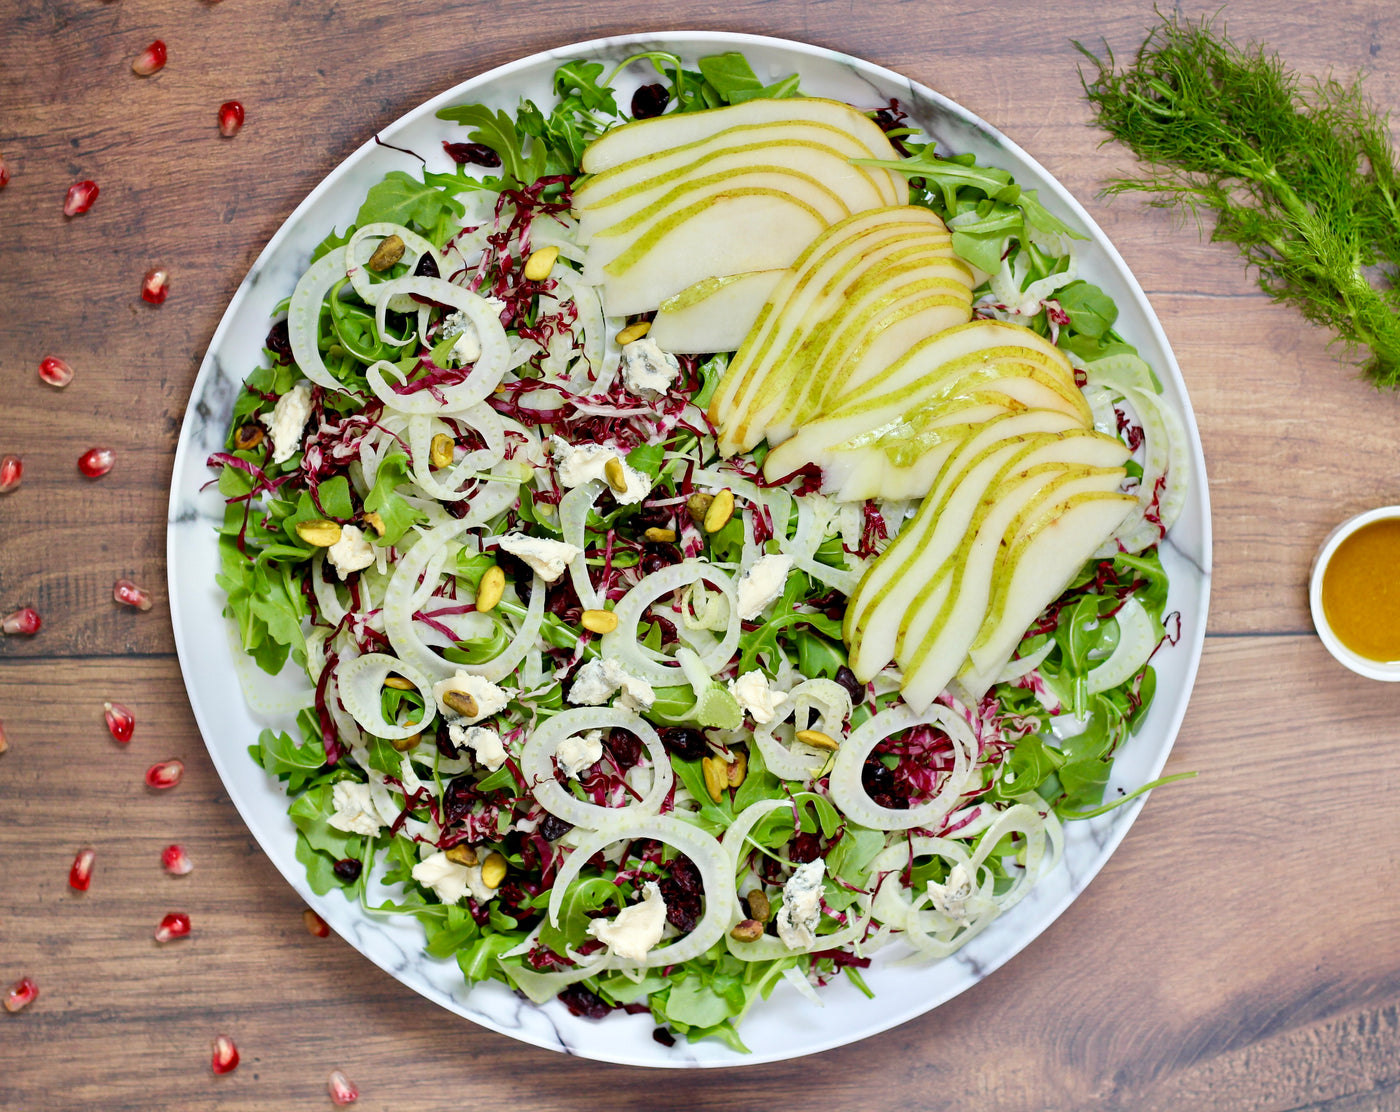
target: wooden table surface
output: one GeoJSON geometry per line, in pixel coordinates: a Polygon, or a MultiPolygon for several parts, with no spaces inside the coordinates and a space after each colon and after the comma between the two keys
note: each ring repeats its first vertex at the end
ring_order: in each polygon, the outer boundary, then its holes
{"type": "MultiPolygon", "coordinates": [[[[0,640],[0,716],[10,748],[0,759],[0,985],[32,974],[42,994],[26,1012],[0,1016],[0,1109],[293,1109],[329,1107],[325,1076],[338,1066],[360,1085],[364,1109],[762,1108],[899,1109],[1359,1110],[1400,1108],[1400,758],[1400,689],[1356,678],[1327,657],[1310,626],[1304,585],[1312,553],[1334,523],[1364,508],[1399,501],[1400,397],[1377,394],[1329,351],[1325,336],[1260,295],[1231,253],[1131,200],[1095,201],[1096,184],[1129,161],[1087,126],[1071,38],[1132,50],[1154,20],[1151,1],[1060,0],[1055,6],[820,0],[654,0],[649,3],[332,0],[12,0],[0,5],[0,149],[13,178],[0,195],[0,452],[24,457],[24,486],[0,500],[0,611],[33,604],[45,618],[38,637],[0,640]],[[680,1076],[571,1060],[475,1027],[429,1005],[335,938],[316,940],[303,929],[300,901],[260,852],[208,762],[181,683],[165,601],[165,500],[174,446],[195,373],[228,298],[263,245],[305,193],[370,134],[437,92],[496,64],[568,41],[651,28],[727,29],[779,35],[843,49],[921,79],[997,124],[1087,203],[1148,291],[1184,370],[1206,447],[1216,538],[1212,615],[1199,681],[1167,771],[1200,770],[1200,779],[1157,793],[1102,874],[1064,916],[1005,968],[943,1008],[878,1037],[809,1060],[680,1076]],[[152,925],[172,907],[194,915],[197,935],[175,949],[151,942],[152,925]],[[139,722],[130,748],[114,746],[101,721],[106,698],[133,706],[139,722]],[[185,782],[168,795],[148,792],[140,773],[166,756],[185,761],[185,782]],[[244,1064],[229,1077],[210,1074],[209,1040],[222,1031],[238,1041],[244,1064]],[[113,605],[110,585],[120,576],[149,586],[157,604],[146,614],[113,605]],[[102,187],[92,212],[67,221],[60,210],[67,185],[86,177],[102,187]],[[118,465],[97,483],[80,478],[73,463],[93,443],[112,446],[118,465]],[[129,61],[157,36],[169,44],[169,66],[148,81],[132,76],[129,61]],[[172,271],[171,298],[157,309],[138,299],[141,275],[154,264],[172,271]],[[68,863],[84,843],[99,854],[90,893],[68,890],[68,863]],[[247,126],[231,141],[216,135],[216,107],[233,96],[247,105],[247,126]],[[175,840],[187,846],[195,872],[177,880],[160,872],[160,848],[175,840]],[[35,369],[52,352],[77,369],[65,391],[42,384],[35,369]]],[[[1375,0],[1259,0],[1229,11],[1234,35],[1270,43],[1305,73],[1367,74],[1369,94],[1385,109],[1400,109],[1400,7],[1375,0]]]]}

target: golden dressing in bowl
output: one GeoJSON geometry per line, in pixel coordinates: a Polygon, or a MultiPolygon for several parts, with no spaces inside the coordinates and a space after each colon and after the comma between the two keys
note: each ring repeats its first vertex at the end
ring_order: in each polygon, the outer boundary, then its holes
{"type": "Polygon", "coordinates": [[[1333,633],[1348,649],[1369,660],[1387,662],[1400,660],[1400,519],[1391,518],[1372,522],[1358,529],[1340,543],[1328,562],[1323,575],[1321,591],[1324,613],[1333,633]]]}

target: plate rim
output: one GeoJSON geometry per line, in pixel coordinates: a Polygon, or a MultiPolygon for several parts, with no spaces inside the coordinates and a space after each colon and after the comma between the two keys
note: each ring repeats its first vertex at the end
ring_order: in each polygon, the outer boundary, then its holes
{"type": "MultiPolygon", "coordinates": [[[[191,389],[173,460],[167,518],[167,585],[171,619],[183,686],[203,742],[221,782],[244,823],[270,862],[312,908],[325,898],[311,892],[305,878],[285,869],[269,845],[275,831],[251,822],[240,793],[230,786],[221,751],[209,741],[216,733],[197,703],[177,572],[181,562],[175,529],[180,498],[189,493],[175,484],[194,449],[189,431],[193,403],[213,378],[216,356],[255,277],[278,254],[300,217],[380,145],[377,141],[468,95],[526,69],[569,56],[590,56],[627,47],[685,46],[703,42],[742,48],[752,46],[824,59],[902,86],[967,124],[1039,172],[1060,203],[1073,213],[1126,281],[1126,292],[1142,311],[1150,332],[1166,359],[1166,371],[1177,387],[1191,452],[1192,482],[1190,497],[1200,501],[1200,588],[1189,636],[1182,639],[1187,658],[1180,696],[1165,722],[1164,741],[1146,779],[1157,778],[1173,750],[1193,692],[1203,653],[1210,598],[1213,535],[1207,471],[1194,410],[1177,359],[1147,295],[1113,242],[1072,193],[1034,157],[977,114],[917,80],[882,65],[831,48],[784,37],[720,30],[685,29],[608,35],[541,49],[482,71],[407,109],[342,158],[285,216],[232,295],[210,340],[191,389]]],[[[1026,932],[994,960],[981,965],[975,980],[928,1004],[891,1012],[854,1035],[838,1035],[805,1043],[800,1049],[764,1054],[737,1054],[700,1058],[581,1053],[557,1035],[553,1042],[525,1027],[510,1028],[480,1014],[466,1014],[454,999],[440,999],[402,978],[392,965],[337,927],[337,932],[360,954],[410,990],[473,1023],[531,1045],[612,1064],[658,1068],[702,1068],[761,1064],[803,1057],[873,1037],[931,1011],[964,992],[1029,947],[1076,901],[1121,844],[1151,795],[1150,791],[1125,804],[1089,866],[1080,871],[1072,888],[1041,911],[1039,924],[1032,920],[1026,932]]]]}

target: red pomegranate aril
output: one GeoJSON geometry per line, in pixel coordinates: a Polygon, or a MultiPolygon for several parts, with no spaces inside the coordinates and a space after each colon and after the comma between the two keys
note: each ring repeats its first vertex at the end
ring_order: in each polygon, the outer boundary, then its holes
{"type": "Polygon", "coordinates": [[[165,43],[161,40],[155,40],[142,51],[133,62],[131,67],[133,72],[139,76],[150,76],[163,68],[167,60],[167,49],[165,43]]]}
{"type": "Polygon", "coordinates": [[[114,600],[119,603],[143,611],[149,611],[153,604],[150,594],[130,580],[119,579],[114,582],[113,593],[114,600]]]}
{"type": "Polygon", "coordinates": [[[46,383],[52,386],[60,388],[67,386],[72,380],[74,375],[73,368],[62,359],[54,356],[46,356],[41,361],[39,367],[39,377],[46,383]]]}
{"type": "Polygon", "coordinates": [[[37,611],[32,608],[26,607],[15,611],[4,618],[0,626],[5,635],[20,635],[31,636],[37,633],[41,627],[42,621],[37,611]]]}
{"type": "Polygon", "coordinates": [[[11,454],[0,459],[0,494],[9,493],[19,486],[22,480],[23,466],[21,458],[11,454]]]}
{"type": "Polygon", "coordinates": [[[237,1048],[233,1041],[225,1035],[218,1035],[213,1043],[211,1066],[213,1073],[217,1075],[228,1074],[237,1068],[240,1060],[237,1048]]]}
{"type": "Polygon", "coordinates": [[[131,710],[122,704],[110,702],[104,702],[104,716],[106,724],[113,738],[119,743],[124,745],[129,743],[133,735],[135,723],[135,719],[131,710]]]}
{"type": "Polygon", "coordinates": [[[330,930],[328,924],[313,910],[308,908],[303,911],[303,919],[307,932],[316,937],[323,938],[328,937],[330,930]]]}
{"type": "Polygon", "coordinates": [[[172,759],[152,765],[145,773],[145,781],[148,786],[157,790],[164,790],[172,788],[180,783],[184,770],[182,762],[177,759],[172,759]]]}
{"type": "Polygon", "coordinates": [[[143,278],[141,296],[144,301],[154,305],[160,305],[166,300],[169,290],[169,273],[163,269],[156,268],[148,271],[143,278]]]}
{"type": "Polygon", "coordinates": [[[78,460],[78,468],[83,475],[91,480],[104,476],[110,472],[114,464],[114,452],[108,448],[94,447],[85,452],[78,460]]]}
{"type": "Polygon", "coordinates": [[[193,865],[182,846],[178,844],[171,844],[162,851],[162,866],[168,874],[179,876],[186,875],[192,871],[193,865]]]}
{"type": "Polygon", "coordinates": [[[328,1090],[332,1100],[337,1106],[345,1106],[353,1103],[358,1099],[359,1093],[358,1089],[340,1070],[333,1070],[328,1079],[328,1090]]]}
{"type": "Polygon", "coordinates": [[[0,188],[4,188],[8,183],[10,179],[10,173],[2,155],[0,157],[0,188]]]}
{"type": "Polygon", "coordinates": [[[78,851],[70,869],[69,882],[70,887],[77,891],[85,892],[89,889],[92,870],[95,858],[95,851],[89,847],[84,847],[78,851]]]}
{"type": "Polygon", "coordinates": [[[8,989],[4,1002],[4,1006],[7,1012],[14,1013],[19,1012],[33,1002],[39,992],[37,984],[28,976],[22,978],[8,989]]]}
{"type": "Polygon", "coordinates": [[[238,100],[230,100],[222,104],[218,111],[218,128],[222,137],[232,137],[238,133],[245,121],[245,108],[238,100]]]}
{"type": "Polygon", "coordinates": [[[65,196],[64,209],[64,214],[70,217],[87,212],[94,205],[99,193],[98,184],[90,180],[83,180],[70,185],[65,196]]]}
{"type": "Polygon", "coordinates": [[[163,943],[188,936],[191,930],[191,924],[189,915],[182,912],[173,912],[164,916],[153,932],[156,942],[163,943]]]}

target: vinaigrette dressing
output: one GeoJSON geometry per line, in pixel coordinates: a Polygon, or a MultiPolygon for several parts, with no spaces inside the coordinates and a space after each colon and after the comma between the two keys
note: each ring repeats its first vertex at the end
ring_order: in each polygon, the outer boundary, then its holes
{"type": "Polygon", "coordinates": [[[1323,575],[1321,594],[1324,613],[1333,632],[1346,647],[1361,656],[1377,662],[1400,661],[1400,518],[1368,523],[1343,540],[1333,554],[1323,575]]]}

